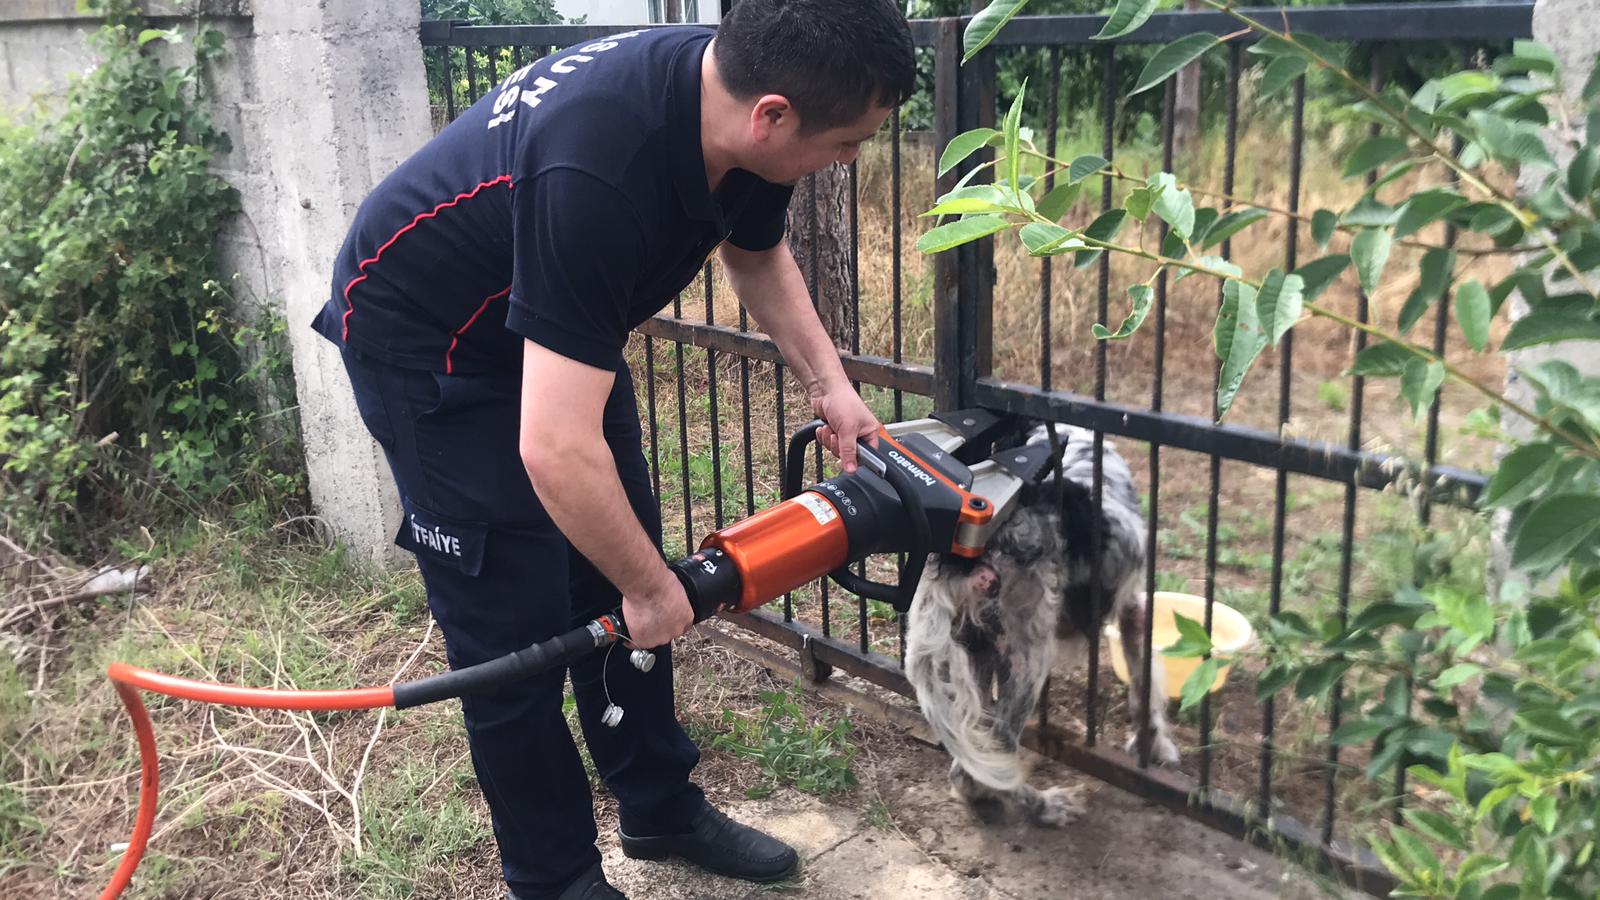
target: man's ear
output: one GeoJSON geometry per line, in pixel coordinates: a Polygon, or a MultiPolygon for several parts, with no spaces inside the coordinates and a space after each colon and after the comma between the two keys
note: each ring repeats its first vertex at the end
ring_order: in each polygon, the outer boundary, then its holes
{"type": "Polygon", "coordinates": [[[798,117],[790,101],[782,95],[774,94],[766,94],[757,99],[752,108],[750,122],[752,138],[759,142],[766,142],[798,128],[798,117]]]}

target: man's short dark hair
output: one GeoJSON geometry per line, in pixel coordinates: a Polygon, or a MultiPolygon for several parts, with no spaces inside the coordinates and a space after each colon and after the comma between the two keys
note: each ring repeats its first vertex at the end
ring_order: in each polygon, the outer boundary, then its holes
{"type": "Polygon", "coordinates": [[[908,24],[894,0],[738,0],[719,25],[713,55],[722,80],[733,95],[743,101],[766,94],[782,94],[795,106],[803,131],[814,132],[853,123],[873,105],[896,106],[909,98],[915,87],[915,57],[908,24]]]}

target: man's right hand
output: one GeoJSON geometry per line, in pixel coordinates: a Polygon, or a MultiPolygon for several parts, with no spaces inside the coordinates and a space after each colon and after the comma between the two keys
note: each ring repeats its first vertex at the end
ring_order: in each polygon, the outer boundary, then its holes
{"type": "Polygon", "coordinates": [[[659,590],[649,596],[637,599],[625,595],[622,605],[625,627],[630,639],[626,644],[631,648],[649,649],[664,645],[687,632],[694,623],[694,612],[681,582],[669,571],[664,571],[665,578],[659,590]]]}

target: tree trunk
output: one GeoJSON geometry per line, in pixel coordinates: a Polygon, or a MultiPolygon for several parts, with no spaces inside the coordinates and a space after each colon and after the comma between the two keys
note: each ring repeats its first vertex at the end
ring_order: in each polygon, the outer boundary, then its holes
{"type": "MultiPolygon", "coordinates": [[[[1194,147],[1194,142],[1198,135],[1202,63],[1198,60],[1181,69],[1177,76],[1173,114],[1173,127],[1175,163],[1194,147]]],[[[1184,0],[1185,11],[1202,9],[1201,0],[1184,0]]]]}
{"type": "Polygon", "coordinates": [[[789,245],[813,298],[823,324],[838,347],[851,348],[856,326],[850,298],[851,251],[848,232],[849,183],[847,169],[836,164],[802,180],[796,187],[788,217],[788,235],[789,245]]]}

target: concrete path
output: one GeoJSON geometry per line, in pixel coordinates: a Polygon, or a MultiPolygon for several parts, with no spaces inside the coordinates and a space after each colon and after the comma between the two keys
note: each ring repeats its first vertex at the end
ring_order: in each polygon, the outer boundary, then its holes
{"type": "Polygon", "coordinates": [[[834,900],[921,898],[928,900],[1032,900],[1038,898],[1192,898],[1199,900],[1261,900],[1334,896],[1298,869],[1289,871],[1273,857],[1124,792],[1043,761],[1032,776],[1035,784],[1080,785],[1087,813],[1063,829],[1042,829],[1026,825],[984,826],[969,816],[944,788],[947,756],[911,741],[893,751],[893,772],[875,769],[851,806],[836,806],[798,792],[782,791],[765,800],[724,802],[725,811],[739,820],[756,824],[797,846],[805,862],[801,876],[787,884],[762,887],[706,875],[680,863],[641,863],[624,858],[613,836],[602,845],[609,879],[633,900],[707,898],[739,900],[785,896],[834,900]]]}

